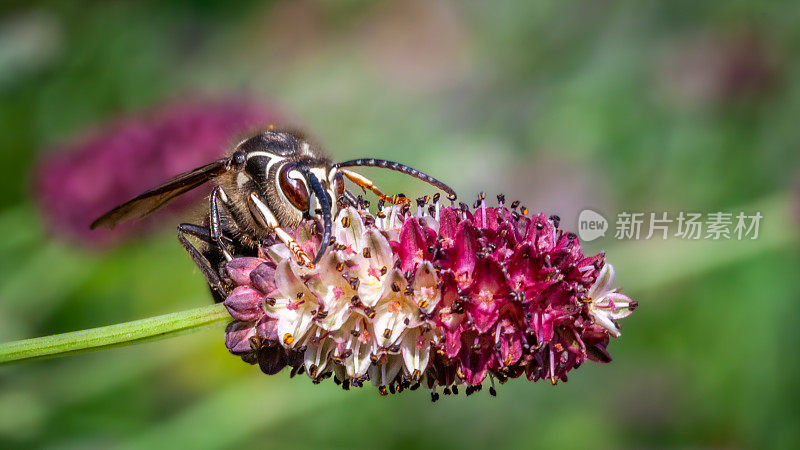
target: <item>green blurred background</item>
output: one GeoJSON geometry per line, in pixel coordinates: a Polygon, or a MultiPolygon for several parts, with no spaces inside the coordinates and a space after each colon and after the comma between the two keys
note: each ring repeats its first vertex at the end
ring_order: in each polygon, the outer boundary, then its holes
{"type": "MultiPolygon", "coordinates": [[[[161,232],[102,253],[48,237],[30,194],[31,170],[41,151],[111,118],[146,109],[175,97],[246,95],[281,111],[316,137],[336,159],[371,156],[402,160],[446,180],[467,200],[481,190],[520,199],[532,209],[561,214],[565,228],[575,229],[579,210],[590,207],[612,218],[620,211],[763,213],[759,239],[751,241],[614,240],[613,233],[585,245],[587,251],[606,250],[625,292],[640,301],[640,309],[622,322],[623,336],[610,344],[611,365],[585,364],[559,386],[515,380],[499,388],[499,396],[446,397],[433,405],[424,391],[382,398],[372,388],[343,392],[331,382],[316,386],[305,378],[267,377],[226,352],[221,326],[157,342],[82,355],[0,367],[0,448],[463,448],[792,447],[800,444],[800,376],[797,226],[800,131],[800,10],[795,2],[731,1],[582,1],[578,2],[304,1],[283,2],[4,2],[0,25],[0,342],[116,323],[209,304],[210,299],[199,274],[174,238],[174,223],[165,223],[161,232]]],[[[391,173],[367,172],[389,190],[418,195],[425,187],[391,173]]]]}

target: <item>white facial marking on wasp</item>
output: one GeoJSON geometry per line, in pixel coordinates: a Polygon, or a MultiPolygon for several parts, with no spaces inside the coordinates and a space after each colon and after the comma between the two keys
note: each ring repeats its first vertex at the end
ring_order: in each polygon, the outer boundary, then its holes
{"type": "Polygon", "coordinates": [[[307,154],[310,154],[310,147],[309,143],[305,142],[304,142],[302,146],[302,151],[307,154]]]}
{"type": "Polygon", "coordinates": [[[334,167],[333,166],[328,173],[327,178],[328,182],[332,187],[333,185],[335,180],[335,176],[338,172],[338,168],[334,167]]]}
{"type": "Polygon", "coordinates": [[[327,179],[327,175],[324,168],[316,167],[314,168],[310,168],[310,172],[314,174],[318,180],[325,180],[327,179]]]}
{"type": "Polygon", "coordinates": [[[255,193],[251,193],[250,198],[257,210],[261,215],[267,225],[271,228],[275,228],[279,226],[279,224],[269,208],[258,197],[255,193]]]}
{"type": "Polygon", "coordinates": [[[241,172],[239,172],[236,179],[238,187],[243,187],[250,179],[245,173],[241,172]]]}

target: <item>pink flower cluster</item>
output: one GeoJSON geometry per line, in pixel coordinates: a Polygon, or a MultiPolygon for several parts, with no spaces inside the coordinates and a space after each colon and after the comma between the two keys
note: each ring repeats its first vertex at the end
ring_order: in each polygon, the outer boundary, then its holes
{"type": "MultiPolygon", "coordinates": [[[[400,205],[385,206],[372,215],[365,204],[340,209],[334,228],[335,244],[313,270],[297,265],[280,244],[264,249],[259,257],[234,258],[227,267],[235,287],[225,302],[234,320],[226,331],[226,347],[249,363],[258,363],[266,374],[275,374],[288,365],[294,374],[306,371],[315,382],[331,376],[346,388],[372,381],[383,394],[424,385],[430,388],[443,387],[445,393],[458,392],[458,385],[465,385],[468,394],[478,390],[487,377],[501,382],[524,375],[529,380],[567,381],[567,373],[589,359],[609,363],[608,337],[620,335],[615,321],[630,314],[637,303],[613,289],[614,271],[601,254],[585,257],[575,234],[559,230],[559,218],[540,214],[529,215],[515,203],[509,206],[486,207],[484,202],[476,209],[446,207],[421,199],[416,212],[400,205]]],[[[310,222],[295,230],[295,238],[312,253],[318,244],[319,227],[310,222]]]]}

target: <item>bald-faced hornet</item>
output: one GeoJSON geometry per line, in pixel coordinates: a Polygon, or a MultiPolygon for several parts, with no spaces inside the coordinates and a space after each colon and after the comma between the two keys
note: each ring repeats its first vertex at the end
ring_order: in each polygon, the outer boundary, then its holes
{"type": "Polygon", "coordinates": [[[186,223],[178,225],[178,239],[206,278],[216,300],[223,300],[226,294],[221,267],[235,255],[253,255],[259,244],[271,239],[277,239],[287,246],[298,263],[312,268],[321,258],[331,241],[332,218],[337,212],[340,197],[355,203],[355,197],[345,188],[344,179],[349,180],[365,190],[369,190],[385,201],[394,203],[408,201],[403,197],[385,195],[371,180],[347,168],[354,167],[379,167],[401,172],[424,181],[442,190],[455,200],[455,193],[450,187],[430,176],[400,163],[370,158],[334,163],[318,148],[297,134],[283,131],[267,131],[240,142],[230,156],[179,175],[111,210],[93,222],[91,228],[103,227],[112,228],[119,223],[144,216],[164,206],[177,197],[209,181],[216,183],[209,200],[209,213],[201,225],[186,223]],[[288,232],[304,220],[321,220],[323,228],[320,246],[312,260],[288,232]],[[186,237],[191,236],[206,243],[201,252],[186,237]]]}

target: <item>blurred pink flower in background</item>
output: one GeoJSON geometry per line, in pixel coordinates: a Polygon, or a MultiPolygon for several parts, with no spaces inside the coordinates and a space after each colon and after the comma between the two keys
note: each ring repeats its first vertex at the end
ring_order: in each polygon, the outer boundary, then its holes
{"type": "MultiPolygon", "coordinates": [[[[93,247],[102,247],[151,229],[164,215],[158,214],[144,220],[123,224],[113,231],[104,229],[90,230],[88,225],[103,213],[178,174],[222,157],[229,148],[255,128],[267,126],[279,118],[277,113],[254,102],[237,98],[233,99],[179,101],[156,106],[149,115],[141,114],[114,119],[97,127],[95,131],[59,145],[42,157],[34,171],[34,189],[36,198],[48,228],[57,235],[93,247]]],[[[165,210],[169,215],[184,211],[208,193],[207,189],[197,189],[179,198],[165,210]]]]}

